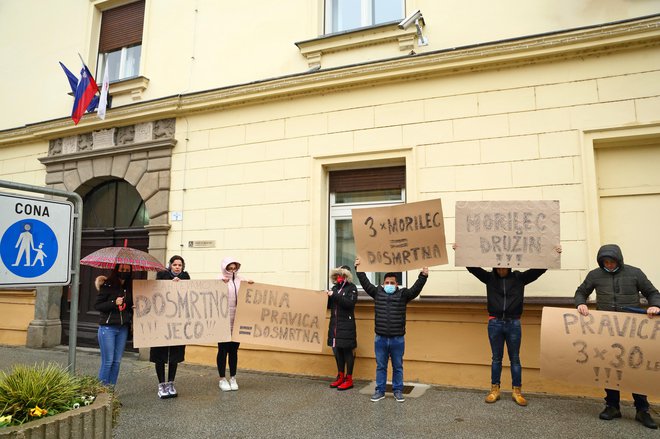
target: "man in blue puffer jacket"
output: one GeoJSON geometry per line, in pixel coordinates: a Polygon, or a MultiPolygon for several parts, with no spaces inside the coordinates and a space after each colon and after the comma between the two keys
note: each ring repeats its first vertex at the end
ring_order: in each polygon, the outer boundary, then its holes
{"type": "MultiPolygon", "coordinates": [[[[640,291],[645,296],[649,305],[647,312],[650,318],[660,312],[660,294],[640,268],[625,264],[620,246],[613,244],[607,244],[600,248],[597,255],[598,268],[589,272],[581,285],[577,288],[574,298],[575,304],[579,313],[586,316],[590,313],[586,303],[588,297],[595,288],[597,309],[607,311],[624,311],[630,307],[640,307],[640,291]]],[[[637,411],[636,420],[651,429],[658,429],[657,425],[649,413],[649,404],[646,395],[633,394],[634,403],[637,411]]],[[[620,397],[620,391],[606,388],[606,408],[599,414],[600,419],[609,420],[621,417],[619,401],[620,397]]]]}

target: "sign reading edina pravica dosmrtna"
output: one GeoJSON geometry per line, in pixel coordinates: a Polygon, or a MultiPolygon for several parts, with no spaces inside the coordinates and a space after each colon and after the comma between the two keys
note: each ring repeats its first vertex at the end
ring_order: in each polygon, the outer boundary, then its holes
{"type": "Polygon", "coordinates": [[[325,320],[328,295],[324,292],[257,283],[250,284],[242,281],[237,299],[237,305],[233,331],[233,341],[244,343],[311,352],[321,352],[325,339],[325,332],[327,328],[325,320]]]}

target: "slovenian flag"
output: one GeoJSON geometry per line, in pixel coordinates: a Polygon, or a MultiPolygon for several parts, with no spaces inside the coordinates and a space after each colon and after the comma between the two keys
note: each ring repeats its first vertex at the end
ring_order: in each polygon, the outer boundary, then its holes
{"type": "Polygon", "coordinates": [[[76,88],[74,104],[72,114],[72,119],[76,125],[82,117],[85,111],[95,96],[98,91],[98,87],[91,73],[85,64],[83,62],[83,67],[81,70],[81,76],[76,88]]]}
{"type": "MultiPolygon", "coordinates": [[[[70,86],[72,95],[75,95],[78,84],[78,79],[61,61],[59,63],[68,79],[70,86]]],[[[87,108],[87,112],[91,112],[95,110],[99,103],[99,97],[95,95],[93,99],[90,103],[87,108]]]]}

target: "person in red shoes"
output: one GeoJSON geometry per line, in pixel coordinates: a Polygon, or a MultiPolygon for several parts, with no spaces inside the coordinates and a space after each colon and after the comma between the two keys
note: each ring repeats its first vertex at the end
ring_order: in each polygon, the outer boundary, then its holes
{"type": "Polygon", "coordinates": [[[352,378],[354,363],[354,350],[357,346],[354,310],[357,299],[357,288],[352,282],[352,275],[349,267],[345,265],[331,271],[330,278],[333,284],[332,288],[328,293],[329,298],[328,305],[331,312],[328,334],[328,344],[332,349],[336,360],[338,373],[335,381],[331,382],[330,387],[341,391],[354,387],[352,378]]]}

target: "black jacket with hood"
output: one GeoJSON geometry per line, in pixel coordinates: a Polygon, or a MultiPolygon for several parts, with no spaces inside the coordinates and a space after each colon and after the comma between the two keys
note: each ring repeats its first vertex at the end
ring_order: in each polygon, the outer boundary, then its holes
{"type": "Polygon", "coordinates": [[[383,286],[374,286],[368,279],[365,273],[361,272],[357,272],[358,279],[365,292],[375,300],[375,332],[377,335],[390,337],[401,336],[405,335],[406,317],[406,313],[407,303],[419,295],[429,276],[420,273],[416,281],[411,288],[397,288],[393,294],[388,294],[384,291],[383,286]]]}
{"type": "Polygon", "coordinates": [[[587,302],[587,298],[596,289],[596,302],[598,310],[611,311],[622,311],[624,307],[640,307],[640,292],[645,296],[650,306],[660,306],[660,294],[643,272],[639,268],[625,264],[620,247],[614,244],[606,244],[601,247],[597,254],[597,262],[600,267],[589,271],[582,284],[576,290],[574,298],[576,307],[587,302]],[[606,257],[617,261],[618,269],[612,273],[605,270],[603,261],[606,257]]]}
{"type": "Polygon", "coordinates": [[[332,294],[329,298],[328,307],[330,310],[330,319],[327,342],[329,347],[348,348],[352,349],[357,347],[356,332],[356,327],[354,314],[354,310],[357,299],[357,287],[352,282],[352,275],[350,271],[343,268],[339,268],[331,271],[331,279],[333,283],[332,294]],[[337,276],[345,277],[343,283],[337,283],[337,276]]]}
{"type": "Polygon", "coordinates": [[[97,296],[94,308],[100,312],[99,321],[99,325],[123,325],[130,326],[132,318],[132,308],[133,304],[132,291],[132,279],[127,279],[122,286],[118,278],[102,276],[98,276],[95,281],[95,286],[99,292],[97,296]],[[124,302],[126,305],[123,310],[115,304],[118,297],[124,297],[124,302]]]}
{"type": "Polygon", "coordinates": [[[490,316],[502,319],[519,319],[523,312],[524,289],[526,285],[538,279],[547,269],[530,269],[523,272],[509,270],[507,277],[500,277],[495,270],[487,271],[479,267],[467,267],[467,270],[486,285],[487,295],[487,303],[488,311],[490,316]]]}

